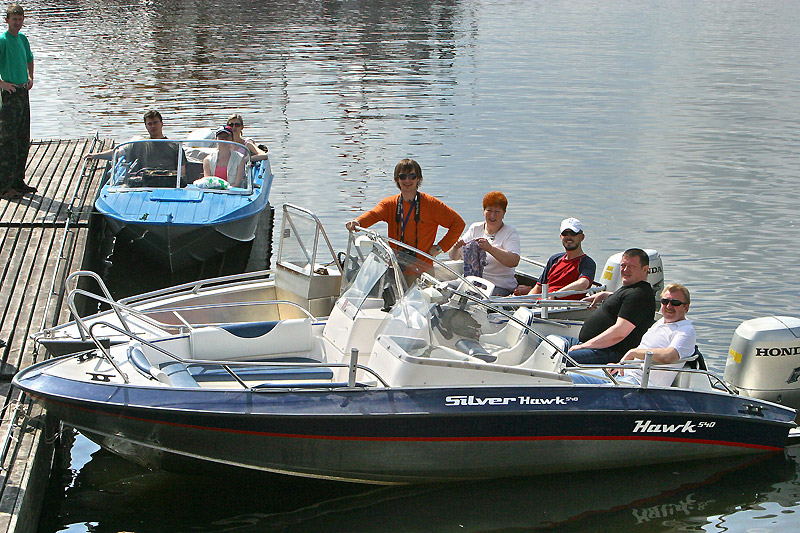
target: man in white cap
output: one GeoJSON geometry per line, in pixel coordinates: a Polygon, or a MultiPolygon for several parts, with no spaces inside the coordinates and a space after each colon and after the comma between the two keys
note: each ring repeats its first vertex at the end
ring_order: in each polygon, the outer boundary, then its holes
{"type": "MultiPolygon", "coordinates": [[[[565,252],[554,254],[548,261],[538,282],[527,294],[540,294],[544,283],[548,283],[548,292],[580,290],[585,290],[591,287],[596,271],[596,263],[582,251],[582,243],[585,237],[581,222],[575,218],[568,218],[562,221],[560,229],[560,236],[565,252]]],[[[585,294],[578,293],[573,295],[562,298],[580,300],[585,294]]]]}

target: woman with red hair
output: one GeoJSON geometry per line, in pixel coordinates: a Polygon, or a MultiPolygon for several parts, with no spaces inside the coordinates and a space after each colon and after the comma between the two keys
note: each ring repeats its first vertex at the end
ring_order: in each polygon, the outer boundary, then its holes
{"type": "Polygon", "coordinates": [[[518,231],[512,226],[503,222],[508,203],[506,196],[498,191],[492,191],[485,195],[483,202],[484,221],[472,224],[449,251],[450,259],[463,259],[465,245],[474,247],[476,246],[486,254],[486,262],[483,270],[482,277],[495,284],[493,295],[504,296],[510,295],[516,287],[515,268],[519,263],[521,249],[518,231]]]}

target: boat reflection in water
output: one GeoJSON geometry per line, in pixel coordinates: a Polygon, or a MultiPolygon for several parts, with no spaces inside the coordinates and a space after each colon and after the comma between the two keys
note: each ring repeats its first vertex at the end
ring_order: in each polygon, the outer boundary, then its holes
{"type": "Polygon", "coordinates": [[[800,453],[800,446],[792,446],[783,453],[755,458],[751,456],[639,468],[461,483],[379,487],[309,480],[231,469],[200,477],[151,472],[97,448],[64,494],[70,508],[60,509],[60,530],[68,525],[91,522],[98,531],[242,531],[491,531],[511,529],[541,529],[571,531],[604,531],[714,529],[740,530],[775,525],[771,517],[793,512],[800,501],[800,472],[796,461],[800,453]],[[136,510],[146,503],[149,513],[145,518],[136,510]]]}

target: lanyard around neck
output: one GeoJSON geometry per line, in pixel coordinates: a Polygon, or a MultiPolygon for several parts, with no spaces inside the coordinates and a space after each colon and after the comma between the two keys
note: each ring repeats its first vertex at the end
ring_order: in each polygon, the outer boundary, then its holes
{"type": "MultiPolygon", "coordinates": [[[[408,213],[404,216],[403,211],[403,197],[401,193],[398,197],[396,212],[396,221],[400,227],[400,240],[405,243],[405,230],[413,210],[414,214],[415,225],[418,225],[420,218],[420,199],[419,192],[417,192],[414,199],[411,203],[411,208],[408,213]]],[[[418,239],[418,227],[415,230],[415,248],[417,247],[418,239]]]]}

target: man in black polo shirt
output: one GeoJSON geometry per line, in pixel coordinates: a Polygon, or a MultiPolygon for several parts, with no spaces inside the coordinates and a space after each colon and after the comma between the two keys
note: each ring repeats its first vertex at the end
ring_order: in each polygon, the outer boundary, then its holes
{"type": "Polygon", "coordinates": [[[577,362],[583,364],[605,364],[618,362],[625,353],[638,345],[643,335],[654,322],[655,300],[652,286],[646,281],[649,267],[649,257],[642,249],[632,248],[624,252],[620,264],[621,277],[623,286],[613,293],[605,291],[583,299],[592,302],[591,308],[603,302],[602,306],[589,316],[582,327],[578,338],[570,337],[566,338],[570,356],[577,362]]]}

